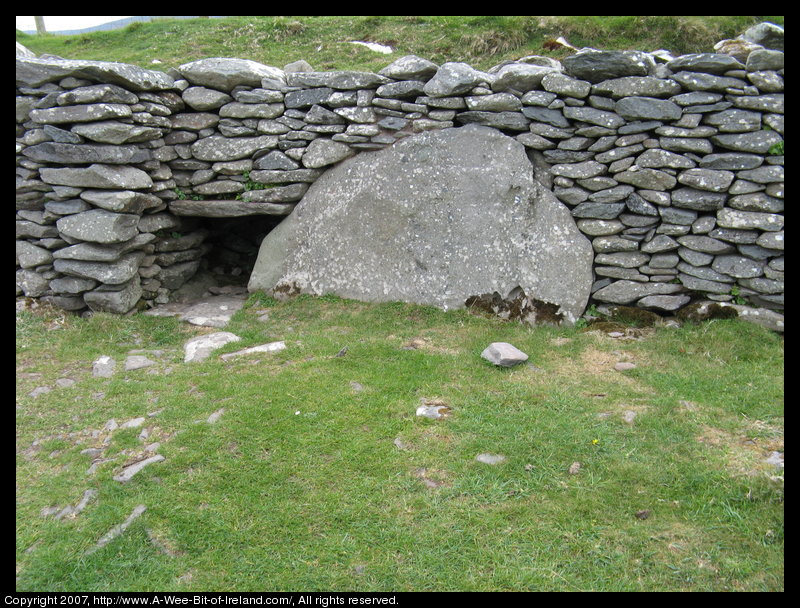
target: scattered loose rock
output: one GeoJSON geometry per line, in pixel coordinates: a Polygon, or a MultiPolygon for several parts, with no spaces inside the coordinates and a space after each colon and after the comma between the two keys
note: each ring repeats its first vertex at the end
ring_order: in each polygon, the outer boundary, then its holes
{"type": "Polygon", "coordinates": [[[108,378],[112,377],[117,363],[109,356],[102,356],[93,362],[92,375],[95,377],[108,378]]]}
{"type": "Polygon", "coordinates": [[[528,355],[518,349],[509,343],[501,342],[496,342],[491,344],[481,353],[481,357],[498,366],[506,367],[510,367],[528,360],[528,355]]]}
{"type": "Polygon", "coordinates": [[[412,449],[412,446],[404,441],[399,437],[398,437],[393,440],[393,444],[399,449],[405,451],[412,449]]]}
{"type": "Polygon", "coordinates": [[[125,367],[125,371],[132,371],[144,368],[149,367],[157,363],[145,356],[139,355],[131,355],[126,358],[125,367]]]}
{"type": "Polygon", "coordinates": [[[571,464],[567,472],[571,475],[575,475],[579,473],[582,467],[581,463],[576,461],[571,464]]]}
{"type": "Polygon", "coordinates": [[[614,369],[617,371],[626,371],[637,368],[635,364],[630,362],[619,362],[614,365],[614,369]]]}
{"type": "Polygon", "coordinates": [[[146,417],[138,417],[127,421],[118,427],[121,429],[136,428],[143,425],[146,420],[146,417]]]}
{"type": "Polygon", "coordinates": [[[444,401],[438,399],[434,400],[428,400],[423,398],[422,401],[423,405],[419,406],[416,411],[416,415],[432,419],[437,420],[447,417],[450,413],[451,409],[444,401]]]}
{"type": "Polygon", "coordinates": [[[123,469],[122,473],[113,477],[114,480],[123,483],[129,482],[131,478],[147,466],[151,464],[165,460],[164,455],[155,455],[135,463],[123,469]]]}
{"type": "Polygon", "coordinates": [[[37,387],[28,394],[31,397],[35,398],[43,394],[49,393],[52,389],[49,387],[43,386],[39,386],[41,387],[37,387]]]}
{"type": "Polygon", "coordinates": [[[766,463],[775,465],[776,468],[783,469],[784,467],[784,456],[783,452],[778,451],[774,451],[770,453],[769,457],[765,459],[766,463]]]}
{"type": "Polygon", "coordinates": [[[212,424],[216,423],[225,411],[225,408],[221,408],[211,414],[207,419],[208,424],[212,424]]]}
{"type": "Polygon", "coordinates": [[[414,470],[414,475],[422,481],[425,486],[431,489],[436,489],[446,484],[445,482],[438,479],[433,478],[433,472],[431,472],[426,468],[418,468],[414,470]]]}
{"type": "Polygon", "coordinates": [[[63,508],[55,507],[50,507],[42,509],[41,514],[43,516],[55,516],[55,519],[59,520],[65,517],[69,517],[74,518],[83,511],[90,501],[97,495],[97,491],[93,489],[87,489],[78,503],[74,506],[69,505],[63,508]]]}

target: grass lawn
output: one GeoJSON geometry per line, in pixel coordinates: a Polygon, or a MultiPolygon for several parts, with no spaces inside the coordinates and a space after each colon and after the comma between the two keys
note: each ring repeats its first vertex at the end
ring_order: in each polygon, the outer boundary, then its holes
{"type": "Polygon", "coordinates": [[[448,591],[783,591],[783,470],[765,461],[774,450],[783,453],[783,337],[746,322],[719,320],[679,328],[625,328],[619,338],[589,328],[533,328],[471,314],[403,304],[372,305],[328,297],[300,297],[283,303],[255,294],[225,329],[241,337],[200,363],[183,364],[183,343],[210,330],[161,317],[96,315],[86,320],[43,308],[16,316],[16,585],[18,591],[448,591]],[[481,350],[494,341],[510,342],[531,356],[528,363],[506,370],[480,359],[481,350]],[[287,350],[222,360],[220,354],[283,339],[287,350]],[[124,484],[113,479],[125,466],[154,453],[164,456],[124,484]],[[92,377],[92,362],[104,354],[118,362],[112,378],[92,377]],[[98,540],[126,520],[138,504],[147,509],[118,536],[98,548],[98,540]],[[448,405],[450,415],[437,421],[415,415],[424,403],[448,405]],[[125,372],[126,356],[142,348],[155,365],[125,372]],[[475,460],[483,452],[506,457],[496,466],[475,460]],[[56,517],[57,510],[76,505],[87,495],[81,512],[56,517]],[[635,363],[633,370],[614,370],[620,360],[635,363]],[[143,417],[141,425],[123,429],[125,421],[143,417]]]}
{"type": "Polygon", "coordinates": [[[719,40],[737,37],[752,25],[766,20],[783,26],[784,16],[233,16],[220,19],[161,19],[146,23],[134,23],[123,29],[66,36],[16,34],[16,40],[38,54],[49,53],[71,59],[117,61],[163,70],[205,57],[233,57],[254,60],[277,68],[304,58],[317,70],[354,70],[377,71],[405,54],[415,54],[440,64],[449,61],[465,62],[479,69],[487,69],[501,62],[533,54],[562,58],[573,52],[563,48],[551,48],[548,43],[563,35],[576,48],[587,46],[609,50],[631,49],[649,51],[668,49],[674,54],[710,52],[719,40]],[[392,46],[393,54],[383,55],[350,42],[367,41],[392,46]]]}

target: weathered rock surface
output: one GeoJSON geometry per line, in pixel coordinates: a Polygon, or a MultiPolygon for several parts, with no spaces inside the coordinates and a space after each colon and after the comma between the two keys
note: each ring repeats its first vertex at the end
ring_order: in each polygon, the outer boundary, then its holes
{"type": "Polygon", "coordinates": [[[184,345],[184,363],[202,361],[208,358],[214,350],[218,349],[230,342],[236,342],[242,339],[231,332],[217,332],[210,334],[206,334],[190,340],[184,345]]]}
{"type": "Polygon", "coordinates": [[[248,288],[252,291],[327,293],[368,301],[406,301],[460,309],[472,295],[497,292],[505,296],[520,286],[530,298],[557,305],[564,321],[571,324],[583,313],[592,279],[591,267],[592,253],[588,241],[580,234],[566,208],[532,179],[532,168],[520,144],[494,130],[478,126],[427,133],[406,138],[392,148],[350,159],[326,173],[311,187],[292,215],[265,239],[248,288]]]}
{"type": "Polygon", "coordinates": [[[285,83],[285,74],[281,69],[261,64],[251,60],[231,58],[205,58],[179,66],[178,71],[192,84],[196,86],[210,87],[225,92],[229,92],[238,85],[253,86],[261,86],[262,79],[270,79],[285,83]]]}
{"type": "Polygon", "coordinates": [[[511,367],[528,360],[528,355],[510,344],[503,342],[496,342],[491,344],[481,353],[481,357],[494,364],[503,367],[511,367]]]}
{"type": "Polygon", "coordinates": [[[97,82],[116,84],[134,91],[167,90],[174,88],[174,80],[163,72],[148,70],[131,65],[111,62],[80,60],[30,58],[16,56],[16,78],[17,86],[39,86],[46,83],[58,81],[70,76],[97,82]]]}

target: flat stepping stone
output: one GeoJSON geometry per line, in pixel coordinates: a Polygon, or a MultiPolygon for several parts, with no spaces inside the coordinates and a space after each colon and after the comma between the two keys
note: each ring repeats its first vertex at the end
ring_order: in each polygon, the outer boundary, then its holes
{"type": "Polygon", "coordinates": [[[231,342],[235,342],[242,339],[231,332],[215,332],[217,333],[208,334],[194,338],[185,343],[184,350],[185,355],[184,360],[185,363],[202,361],[208,358],[214,350],[216,350],[231,342]]]}
{"type": "Polygon", "coordinates": [[[505,367],[511,367],[528,360],[529,356],[512,345],[504,342],[496,342],[489,345],[481,354],[482,358],[498,366],[505,367]]]}
{"type": "Polygon", "coordinates": [[[101,356],[93,362],[92,373],[94,377],[110,378],[113,374],[117,363],[109,356],[101,356]]]}
{"type": "Polygon", "coordinates": [[[132,371],[144,368],[149,367],[156,364],[156,362],[143,355],[131,355],[126,358],[124,367],[125,371],[132,371]]]}
{"type": "Polygon", "coordinates": [[[225,327],[233,315],[243,307],[247,295],[233,294],[223,294],[205,298],[189,303],[182,303],[174,302],[155,307],[143,313],[150,316],[176,316],[181,320],[195,325],[219,328],[225,327]]]}

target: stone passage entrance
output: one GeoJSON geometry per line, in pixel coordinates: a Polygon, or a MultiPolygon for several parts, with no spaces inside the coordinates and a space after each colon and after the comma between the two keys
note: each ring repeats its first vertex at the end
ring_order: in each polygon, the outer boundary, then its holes
{"type": "Polygon", "coordinates": [[[156,264],[162,267],[159,273],[160,282],[171,291],[169,301],[189,301],[199,298],[210,289],[235,287],[246,288],[255,263],[260,245],[266,235],[278,225],[283,218],[279,216],[257,215],[231,218],[187,217],[180,218],[180,224],[169,232],[157,247],[162,250],[156,254],[156,264]]]}

